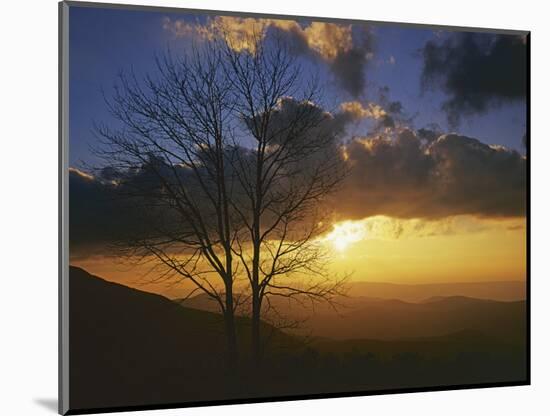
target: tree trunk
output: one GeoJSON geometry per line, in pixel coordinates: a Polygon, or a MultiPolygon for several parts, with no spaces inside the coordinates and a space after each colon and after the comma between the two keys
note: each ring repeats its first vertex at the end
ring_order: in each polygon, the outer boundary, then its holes
{"type": "Polygon", "coordinates": [[[257,369],[260,365],[261,361],[260,317],[261,313],[260,282],[260,263],[261,227],[260,223],[261,219],[262,195],[263,152],[265,147],[263,142],[259,140],[258,147],[256,174],[256,180],[255,191],[256,199],[253,210],[253,236],[252,283],[252,340],[252,356],[253,364],[257,369]]]}
{"type": "MultiPolygon", "coordinates": [[[[260,323],[261,307],[259,277],[259,265],[260,249],[259,242],[255,240],[253,247],[252,283],[252,320],[251,337],[252,357],[253,365],[257,367],[260,365],[261,357],[260,323]]],[[[258,236],[260,230],[256,230],[258,236]]]]}
{"type": "Polygon", "coordinates": [[[253,363],[257,368],[261,362],[261,350],[260,327],[260,308],[261,308],[259,295],[259,291],[257,285],[253,289],[252,310],[252,357],[253,363]]]}
{"type": "Polygon", "coordinates": [[[227,350],[227,362],[228,368],[232,368],[236,367],[238,359],[238,353],[236,332],[235,323],[234,313],[233,296],[232,285],[226,285],[226,304],[225,319],[227,350]]]}

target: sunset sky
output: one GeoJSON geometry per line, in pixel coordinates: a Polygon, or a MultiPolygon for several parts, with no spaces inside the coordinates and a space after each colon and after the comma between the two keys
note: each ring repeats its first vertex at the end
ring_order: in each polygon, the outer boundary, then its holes
{"type": "MultiPolygon", "coordinates": [[[[109,97],[119,72],[132,70],[139,76],[154,71],[154,57],[170,48],[173,53],[184,52],[194,43],[208,42],[213,26],[222,24],[231,30],[237,48],[248,48],[239,42],[240,36],[259,26],[266,37],[276,32],[288,37],[297,45],[296,53],[304,68],[318,73],[323,87],[325,108],[343,128],[342,143],[351,172],[333,203],[335,212],[328,233],[318,239],[334,254],[330,268],[337,272],[350,272],[355,280],[404,283],[523,280],[526,274],[526,165],[525,153],[526,115],[526,39],[519,35],[476,34],[410,26],[314,22],[310,20],[247,19],[149,11],[111,10],[71,6],[70,11],[70,121],[71,263],[96,274],[135,286],[145,268],[131,269],[107,256],[108,233],[120,214],[96,203],[92,184],[97,180],[86,167],[97,162],[90,148],[94,145],[93,125],[97,122],[117,126],[106,107],[103,94],[109,97]]],[[[181,288],[146,285],[145,289],[173,295],[181,288]]]]}

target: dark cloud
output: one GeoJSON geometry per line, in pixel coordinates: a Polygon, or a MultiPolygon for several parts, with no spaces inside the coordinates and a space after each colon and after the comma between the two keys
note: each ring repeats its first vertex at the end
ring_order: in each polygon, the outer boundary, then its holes
{"type": "MultiPolygon", "coordinates": [[[[122,170],[109,166],[96,169],[93,175],[71,168],[69,172],[70,237],[71,255],[87,255],[95,250],[105,251],[105,247],[117,242],[143,237],[149,239],[156,236],[169,236],[175,233],[185,233],[191,225],[176,207],[175,201],[165,189],[180,191],[185,187],[185,192],[192,197],[193,203],[202,215],[206,229],[217,229],[217,217],[208,193],[217,188],[208,165],[216,160],[208,155],[208,149],[195,153],[201,162],[194,170],[169,162],[160,155],[150,153],[145,163],[139,162],[133,167],[122,170]]],[[[308,175],[313,174],[319,165],[328,170],[332,162],[335,174],[344,168],[338,140],[350,119],[346,113],[339,113],[334,116],[310,101],[299,101],[287,97],[280,100],[278,107],[271,115],[269,137],[274,150],[283,146],[289,154],[284,156],[286,170],[279,173],[283,179],[276,182],[278,187],[270,190],[264,197],[273,196],[276,201],[290,189],[300,190],[301,181],[307,185],[308,175]]],[[[249,206],[247,196],[242,180],[253,185],[256,174],[254,169],[256,157],[253,150],[238,146],[228,146],[225,155],[226,177],[230,184],[231,199],[240,209],[240,213],[246,213],[249,206]]],[[[278,208],[275,201],[264,219],[271,220],[268,216],[278,208]]],[[[235,214],[234,224],[240,217],[235,214]]]]}
{"type": "MultiPolygon", "coordinates": [[[[71,255],[88,254],[99,247],[105,254],[105,247],[112,245],[112,250],[120,242],[143,237],[152,238],[158,235],[171,235],[165,231],[184,232],[188,226],[177,214],[171,200],[166,195],[164,184],[184,182],[198,201],[207,199],[188,170],[178,165],[170,166],[160,157],[150,153],[147,159],[142,165],[129,169],[121,170],[111,167],[100,168],[92,175],[73,168],[69,169],[69,239],[71,246],[71,255]],[[159,179],[159,171],[161,176],[164,182],[159,179]]],[[[209,212],[211,205],[201,207],[205,214],[205,218],[214,218],[209,212]]]]}
{"type": "Polygon", "coordinates": [[[442,135],[442,134],[441,130],[436,127],[425,127],[416,131],[417,136],[421,139],[426,141],[426,142],[430,143],[434,141],[442,135]]]}
{"type": "Polygon", "coordinates": [[[358,219],[374,215],[384,215],[406,218],[436,218],[462,214],[490,217],[520,216],[525,214],[526,194],[526,161],[518,152],[501,147],[486,145],[475,139],[451,134],[442,135],[431,142],[424,141],[410,130],[404,130],[394,138],[380,137],[368,139],[356,139],[350,142],[346,151],[351,168],[351,173],[343,189],[336,198],[335,205],[341,217],[358,219]]]}
{"type": "MultiPolygon", "coordinates": [[[[291,133],[291,130],[299,131],[303,129],[308,134],[300,134],[300,139],[305,140],[318,140],[322,136],[331,141],[343,134],[347,123],[353,121],[353,116],[344,111],[339,112],[334,115],[326,111],[318,105],[309,101],[300,101],[290,97],[285,97],[280,99],[276,110],[271,113],[270,118],[270,134],[274,143],[279,144],[278,142],[286,139],[285,135],[291,133]]],[[[261,113],[257,117],[262,118],[261,113]]]]}
{"type": "MultiPolygon", "coordinates": [[[[165,230],[169,229],[173,232],[184,231],[188,225],[183,223],[166,197],[158,198],[159,194],[163,192],[163,187],[154,171],[165,170],[163,176],[166,181],[190,181],[191,177],[184,168],[176,168],[175,172],[159,158],[151,155],[148,162],[137,168],[131,170],[121,171],[111,167],[100,169],[93,175],[71,168],[69,172],[69,239],[71,247],[71,256],[89,256],[97,251],[102,254],[106,254],[116,249],[117,243],[143,237],[152,238],[158,233],[166,236],[165,230]]],[[[205,218],[213,218],[208,213],[209,206],[204,206],[205,218]]],[[[205,198],[196,191],[196,199],[205,198]]],[[[192,183],[188,186],[193,187],[192,183]]]]}
{"type": "Polygon", "coordinates": [[[390,97],[391,92],[389,86],[383,86],[378,88],[378,101],[381,107],[385,110],[386,114],[379,121],[378,125],[375,129],[375,132],[390,128],[394,128],[398,126],[405,126],[411,124],[412,118],[408,117],[405,111],[403,104],[397,100],[391,100],[390,97]]]}
{"type": "Polygon", "coordinates": [[[424,65],[422,75],[422,88],[441,88],[448,98],[441,107],[447,112],[450,125],[457,125],[463,116],[486,113],[491,107],[497,107],[506,102],[525,99],[527,83],[527,57],[525,37],[512,35],[494,35],[477,33],[455,33],[442,42],[436,41],[428,41],[422,50],[424,65]]]}
{"type": "Polygon", "coordinates": [[[299,21],[263,18],[245,18],[229,16],[218,16],[207,20],[207,24],[191,24],[183,20],[174,20],[167,17],[163,20],[163,28],[177,37],[197,36],[209,41],[214,37],[220,35],[226,39],[233,49],[240,51],[256,49],[250,38],[267,34],[276,34],[276,41],[288,39],[292,52],[326,63],[334,75],[337,83],[354,97],[359,97],[365,90],[365,69],[373,53],[373,36],[371,31],[366,25],[323,22],[304,20],[299,21]]]}
{"type": "Polygon", "coordinates": [[[395,126],[395,121],[393,117],[388,114],[384,115],[386,116],[383,116],[380,123],[381,127],[386,128],[394,128],[395,126]]]}
{"type": "Polygon", "coordinates": [[[133,222],[129,220],[129,214],[132,210],[131,206],[125,203],[119,198],[115,198],[114,186],[95,177],[76,169],[69,169],[69,240],[72,254],[83,248],[90,249],[97,245],[111,242],[119,235],[133,226],[133,222]]]}
{"type": "MultiPolygon", "coordinates": [[[[442,134],[437,126],[431,125],[417,131],[390,127],[386,132],[370,138],[355,138],[348,142],[344,153],[340,150],[338,142],[344,135],[347,124],[355,120],[355,112],[342,111],[333,115],[312,103],[284,98],[272,118],[272,144],[277,145],[286,139],[282,136],[288,133],[293,136],[296,130],[287,133],[283,127],[297,114],[304,114],[318,126],[300,139],[314,144],[319,140],[327,140],[326,152],[316,154],[305,152],[296,158],[297,173],[288,175],[291,181],[300,181],[298,172],[304,172],[304,166],[317,166],[332,158],[335,154],[345,154],[349,171],[341,189],[327,203],[326,209],[333,210],[339,218],[360,219],[375,215],[384,215],[403,218],[437,218],[465,214],[487,217],[508,217],[525,215],[526,199],[526,160],[518,152],[499,146],[489,146],[475,139],[453,134],[442,134]]],[[[175,212],[169,201],[154,198],[162,187],[153,171],[162,172],[164,178],[185,182],[188,189],[193,188],[194,177],[186,168],[168,165],[160,158],[150,154],[148,162],[131,170],[121,171],[112,167],[101,168],[92,176],[76,169],[69,171],[70,239],[72,255],[88,254],[96,247],[105,248],[109,243],[142,234],[150,236],[152,229],[186,230],[185,220],[175,212]]],[[[253,151],[235,146],[227,151],[227,177],[232,177],[231,170],[238,158],[244,166],[253,166],[253,151]]],[[[196,201],[207,200],[198,184],[193,194],[196,201]]],[[[201,210],[207,218],[215,218],[207,203],[201,210]]],[[[231,187],[235,193],[232,198],[238,202],[240,189],[237,185],[231,187]]],[[[308,149],[307,143],[297,143],[301,149],[308,149]]],[[[255,175],[252,170],[244,175],[255,175]]]]}
{"type": "Polygon", "coordinates": [[[373,35],[365,26],[353,26],[323,23],[324,29],[318,32],[311,33],[298,27],[280,27],[274,26],[269,29],[273,32],[277,32],[277,36],[286,38],[293,52],[319,61],[325,62],[333,74],[338,85],[351,95],[356,98],[363,94],[366,86],[365,72],[373,53],[373,35]],[[322,44],[333,44],[329,54],[311,47],[311,38],[316,37],[315,42],[322,44]],[[338,43],[339,37],[334,38],[330,35],[340,31],[349,32],[351,41],[343,45],[338,43]]]}
{"type": "Polygon", "coordinates": [[[388,112],[395,114],[399,114],[402,113],[403,109],[402,103],[399,101],[393,101],[388,104],[388,112]]]}
{"type": "Polygon", "coordinates": [[[355,97],[362,95],[365,89],[365,69],[368,63],[368,55],[371,50],[369,42],[362,45],[355,46],[349,51],[339,53],[330,65],[331,68],[342,88],[355,97]]]}

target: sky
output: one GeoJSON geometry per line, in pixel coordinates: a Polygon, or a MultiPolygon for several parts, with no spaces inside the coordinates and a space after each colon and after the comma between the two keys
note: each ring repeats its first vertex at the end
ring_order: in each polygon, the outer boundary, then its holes
{"type": "MultiPolygon", "coordinates": [[[[279,30],[297,45],[296,53],[305,69],[318,71],[326,102],[332,105],[333,113],[345,116],[348,159],[356,168],[347,186],[349,198],[341,200],[341,212],[325,242],[335,251],[334,270],[353,270],[355,278],[360,280],[410,282],[493,280],[520,280],[525,278],[525,193],[526,71],[525,38],[520,36],[466,33],[411,26],[313,22],[309,20],[254,20],[157,11],[137,11],[70,6],[70,67],[69,154],[74,186],[86,182],[86,167],[96,162],[92,148],[97,144],[93,126],[100,122],[113,127],[117,124],[104,103],[110,98],[119,73],[133,71],[139,76],[155,72],[154,57],[169,49],[174,53],[184,53],[195,42],[206,42],[213,26],[223,20],[237,39],[253,25],[261,24],[267,35],[279,30]],[[451,177],[453,181],[433,180],[433,166],[451,177]]],[[[79,253],[72,263],[128,281],[133,273],[101,257],[79,253]]],[[[85,200],[71,206],[72,213],[89,205],[85,200]]],[[[85,218],[96,219],[93,214],[86,213],[85,218]]]]}
{"type": "MultiPolygon", "coordinates": [[[[184,13],[172,13],[93,8],[71,6],[70,12],[70,136],[70,164],[75,165],[92,157],[89,148],[94,142],[93,130],[94,122],[110,120],[109,114],[104,104],[104,94],[109,95],[119,72],[133,70],[141,74],[154,70],[154,57],[168,48],[175,50],[184,49],[191,41],[190,37],[178,36],[166,27],[166,20],[192,22],[205,20],[204,16],[191,15],[184,13]]],[[[373,34],[372,57],[365,69],[366,91],[362,92],[368,97],[376,97],[380,88],[386,86],[390,89],[391,100],[401,102],[406,113],[411,116],[416,115],[414,122],[417,129],[436,122],[444,131],[454,131],[466,136],[474,137],[488,144],[497,144],[523,151],[522,138],[526,128],[525,101],[509,102],[484,114],[475,114],[466,119],[457,127],[449,126],[445,112],[440,107],[447,97],[441,90],[423,91],[420,83],[423,66],[421,51],[426,42],[436,40],[451,33],[429,29],[386,25],[382,26],[368,25],[373,34]]],[[[335,92],[344,99],[354,98],[347,92],[335,92]]],[[[327,86],[333,83],[332,79],[326,79],[327,86]]]]}

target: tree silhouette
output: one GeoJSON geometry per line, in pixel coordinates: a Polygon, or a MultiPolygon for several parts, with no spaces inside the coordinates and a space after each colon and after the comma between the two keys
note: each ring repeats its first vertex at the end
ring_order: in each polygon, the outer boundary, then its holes
{"type": "Polygon", "coordinates": [[[331,277],[327,271],[327,253],[317,237],[326,230],[329,212],[322,202],[338,186],[346,172],[337,141],[341,129],[334,117],[319,106],[320,90],[315,77],[307,75],[284,40],[276,36],[268,39],[258,32],[247,39],[248,48],[235,47],[227,34],[221,29],[216,37],[191,48],[191,52],[175,57],[169,52],[156,60],[157,73],[140,79],[133,73],[121,74],[112,99],[107,100],[109,108],[118,122],[117,126],[99,125],[97,131],[101,142],[95,153],[104,161],[99,173],[113,182],[117,195],[131,198],[140,209],[140,226],[118,239],[117,247],[134,260],[150,262],[161,272],[157,280],[174,279],[192,282],[194,288],[189,297],[200,290],[216,301],[224,317],[229,363],[235,363],[238,355],[235,313],[240,304],[249,309],[252,319],[251,348],[254,362],[259,363],[262,355],[261,318],[274,312],[269,298],[284,297],[301,302],[330,301],[342,291],[344,280],[331,277]],[[238,278],[245,285],[239,294],[234,290],[238,278]]]}
{"type": "Polygon", "coordinates": [[[236,233],[237,250],[235,254],[241,261],[250,284],[252,327],[252,349],[255,361],[259,362],[261,355],[260,321],[264,302],[266,311],[275,310],[268,298],[276,296],[299,300],[305,298],[311,301],[329,301],[342,290],[344,279],[331,279],[325,267],[327,257],[324,248],[315,237],[326,229],[322,200],[336,188],[346,174],[335,139],[339,131],[333,124],[333,117],[315,104],[320,97],[320,90],[315,78],[310,78],[304,87],[304,80],[300,78],[302,71],[285,43],[277,37],[273,44],[268,44],[256,33],[245,42],[253,46],[250,53],[237,52],[228,40],[224,51],[226,67],[235,97],[235,110],[244,122],[247,137],[252,137],[251,158],[243,158],[243,153],[237,153],[235,170],[240,185],[245,192],[250,211],[241,215],[245,233],[236,233]],[[251,245],[251,250],[243,250],[244,243],[251,245]]]}

